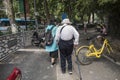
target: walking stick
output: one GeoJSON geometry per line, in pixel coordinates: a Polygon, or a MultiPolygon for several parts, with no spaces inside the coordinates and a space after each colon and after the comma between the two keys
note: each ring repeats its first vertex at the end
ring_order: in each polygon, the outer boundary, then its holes
{"type": "Polygon", "coordinates": [[[82,80],[81,72],[80,67],[79,61],[78,60],[78,56],[76,54],[76,48],[74,48],[75,52],[76,59],[78,67],[79,75],[80,80],[82,80]]]}

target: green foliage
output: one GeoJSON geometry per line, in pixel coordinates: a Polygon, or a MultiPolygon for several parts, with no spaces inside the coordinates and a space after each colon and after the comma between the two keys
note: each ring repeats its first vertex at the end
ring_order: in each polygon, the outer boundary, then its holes
{"type": "MultiPolygon", "coordinates": [[[[114,26],[116,27],[111,27],[112,30],[117,30],[117,27],[119,31],[119,24],[117,24],[120,20],[119,21],[120,15],[119,17],[120,11],[120,0],[36,0],[36,5],[37,11],[39,14],[38,16],[39,20],[45,20],[46,23],[46,21],[49,17],[50,13],[52,16],[52,17],[56,18],[60,20],[61,20],[61,14],[63,13],[67,13],[68,17],[73,21],[74,20],[82,22],[84,21],[88,21],[89,18],[91,14],[95,14],[95,15],[94,19],[98,21],[104,21],[104,17],[107,16],[109,16],[110,25],[114,26]],[[118,22],[115,22],[116,21],[118,22]]],[[[28,0],[30,7],[30,16],[33,20],[35,18],[34,11],[34,0],[28,0]]],[[[13,0],[13,2],[15,14],[18,13],[19,10],[18,5],[19,4],[17,0],[13,0]]],[[[4,15],[1,13],[0,11],[0,15],[4,15]]],[[[118,30],[117,32],[119,32],[118,30]]]]}
{"type": "Polygon", "coordinates": [[[4,33],[0,31],[0,36],[4,35],[2,34],[4,33]]]}
{"type": "MultiPolygon", "coordinates": [[[[68,0],[47,0],[48,8],[49,13],[53,15],[54,16],[55,16],[60,19],[61,18],[61,14],[64,12],[68,14],[68,16],[72,19],[80,19],[81,16],[88,17],[85,15],[88,15],[92,13],[93,12],[99,15],[102,13],[105,13],[105,12],[109,6],[108,3],[112,4],[113,3],[117,2],[119,0],[74,0],[76,1],[68,0]]],[[[45,1],[43,0],[36,0],[36,4],[37,12],[39,13],[39,17],[42,18],[46,19],[44,18],[48,17],[46,15],[47,13],[45,11],[45,1]]],[[[27,0],[29,1],[30,9],[30,15],[32,18],[36,18],[34,16],[34,0],[27,0]]],[[[18,0],[13,0],[14,9],[15,13],[18,13],[19,11],[19,6],[18,8],[19,3],[18,0]]],[[[105,14],[101,14],[103,15],[105,14]]]]}
{"type": "Polygon", "coordinates": [[[99,5],[103,5],[107,3],[114,3],[118,1],[119,0],[98,0],[99,5]]]}

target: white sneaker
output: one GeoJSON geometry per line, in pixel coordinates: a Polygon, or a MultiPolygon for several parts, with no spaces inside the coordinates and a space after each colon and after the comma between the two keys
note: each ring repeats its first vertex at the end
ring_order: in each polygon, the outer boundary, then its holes
{"type": "Polygon", "coordinates": [[[71,76],[73,72],[71,71],[69,71],[69,73],[71,76]]]}
{"type": "Polygon", "coordinates": [[[53,65],[49,65],[51,66],[52,69],[53,67],[53,65]]]}
{"type": "Polygon", "coordinates": [[[70,75],[73,73],[71,69],[69,72],[70,75]]]}

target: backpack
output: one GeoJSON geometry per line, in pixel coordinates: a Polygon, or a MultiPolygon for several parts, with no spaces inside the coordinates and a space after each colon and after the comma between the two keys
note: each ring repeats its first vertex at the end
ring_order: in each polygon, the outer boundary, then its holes
{"type": "Polygon", "coordinates": [[[52,35],[52,30],[54,27],[53,25],[52,28],[47,30],[47,32],[45,34],[45,38],[46,46],[48,46],[52,45],[54,38],[52,35]]]}

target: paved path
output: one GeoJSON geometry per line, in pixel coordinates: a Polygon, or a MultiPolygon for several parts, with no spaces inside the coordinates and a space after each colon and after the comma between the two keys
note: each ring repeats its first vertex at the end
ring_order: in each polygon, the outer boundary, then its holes
{"type": "MultiPolygon", "coordinates": [[[[69,75],[68,73],[64,74],[62,74],[60,69],[60,65],[59,63],[52,68],[50,66],[50,62],[49,55],[48,53],[43,50],[45,49],[40,49],[36,47],[28,47],[24,49],[21,49],[17,52],[11,55],[11,58],[7,61],[9,62],[0,63],[0,80],[6,80],[6,78],[10,73],[14,67],[17,67],[21,69],[22,73],[22,80],[79,80],[78,65],[76,63],[76,59],[74,55],[73,56],[73,75],[69,75]]],[[[84,66],[82,65],[80,65],[81,73],[82,76],[82,80],[120,80],[120,66],[119,66],[104,58],[100,58],[102,59],[96,59],[92,64],[84,66]]],[[[84,45],[82,44],[87,43],[89,42],[85,41],[84,35],[81,35],[80,41],[80,45],[84,45]]]]}
{"type": "MultiPolygon", "coordinates": [[[[82,78],[82,80],[120,80],[120,66],[118,65],[117,65],[106,58],[102,57],[101,59],[95,59],[93,63],[89,65],[80,65],[81,74],[82,78]]],[[[76,59],[73,53],[73,67],[74,69],[73,74],[71,77],[68,73],[63,76],[64,75],[56,75],[58,76],[58,80],[80,80],[79,75],[78,69],[78,65],[76,63],[76,59]]],[[[90,43],[85,39],[87,38],[86,34],[83,34],[83,31],[80,31],[80,46],[83,45],[87,45],[90,43]]],[[[88,31],[88,36],[95,35],[94,32],[94,30],[90,30],[92,31],[88,31]]],[[[58,74],[61,74],[61,72],[58,64],[57,68],[58,66],[57,71],[58,69],[58,74]]]]}
{"type": "Polygon", "coordinates": [[[23,49],[21,49],[17,52],[13,55],[15,56],[11,56],[12,60],[7,63],[4,63],[0,64],[0,80],[6,80],[6,78],[11,72],[14,67],[18,67],[22,72],[22,80],[56,80],[56,67],[52,68],[50,66],[49,56],[48,53],[47,53],[42,49],[30,47],[23,49]]]}
{"type": "MultiPolygon", "coordinates": [[[[64,74],[62,74],[60,68],[60,64],[58,64],[52,68],[50,66],[49,55],[43,49],[41,50],[37,48],[32,48],[30,47],[26,49],[22,49],[16,53],[12,56],[14,58],[8,63],[6,63],[0,64],[0,80],[6,80],[6,77],[9,75],[13,68],[17,66],[17,67],[21,69],[23,77],[22,80],[79,80],[78,67],[75,61],[76,61],[74,54],[73,57],[73,75],[69,75],[68,73],[64,74]]],[[[82,65],[80,65],[81,72],[82,76],[82,80],[120,80],[120,66],[117,65],[104,58],[100,58],[102,59],[95,60],[92,64],[84,66],[82,65]]]]}

